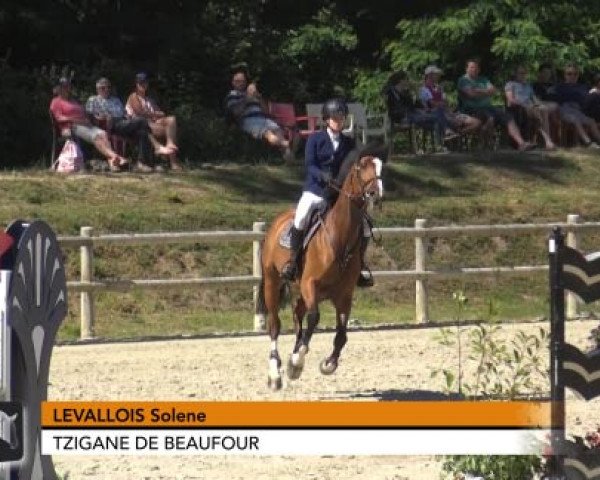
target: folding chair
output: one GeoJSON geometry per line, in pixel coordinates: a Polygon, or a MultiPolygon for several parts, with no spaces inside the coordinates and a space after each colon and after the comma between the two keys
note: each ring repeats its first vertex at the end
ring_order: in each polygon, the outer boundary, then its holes
{"type": "Polygon", "coordinates": [[[390,157],[394,152],[394,138],[395,134],[399,133],[404,134],[407,136],[409,147],[409,153],[416,153],[418,149],[417,144],[417,138],[414,124],[413,124],[405,119],[402,123],[395,123],[391,121],[388,116],[388,121],[389,153],[390,157]]]}
{"type": "Polygon", "coordinates": [[[369,136],[383,137],[385,143],[387,143],[389,130],[388,123],[388,116],[384,114],[368,114],[364,105],[360,103],[348,103],[349,113],[353,116],[355,128],[357,132],[361,137],[363,144],[367,144],[369,136]],[[372,126],[374,120],[378,126],[372,126]]]}
{"type": "Polygon", "coordinates": [[[49,111],[49,115],[51,128],[52,138],[52,144],[50,153],[49,157],[50,161],[49,168],[52,168],[60,152],[64,145],[67,140],[71,139],[71,135],[64,135],[58,127],[58,125],[51,111],[49,111]]]}
{"type": "Polygon", "coordinates": [[[323,128],[324,125],[322,119],[322,113],[323,103],[306,103],[306,113],[307,117],[314,119],[318,128],[323,128]]]}
{"type": "Polygon", "coordinates": [[[293,104],[289,103],[268,102],[268,112],[274,119],[284,130],[286,133],[286,139],[292,140],[295,135],[298,135],[302,138],[306,138],[316,130],[317,120],[316,118],[307,116],[297,116],[293,104]],[[300,122],[303,122],[306,126],[306,128],[300,128],[300,122]]]}
{"type": "MultiPolygon", "coordinates": [[[[322,113],[323,103],[307,103],[306,106],[306,111],[307,117],[314,119],[319,128],[324,128],[325,125],[322,119],[322,113]]],[[[346,119],[346,123],[342,132],[346,135],[354,137],[355,136],[355,132],[354,115],[350,112],[346,119]]]]}

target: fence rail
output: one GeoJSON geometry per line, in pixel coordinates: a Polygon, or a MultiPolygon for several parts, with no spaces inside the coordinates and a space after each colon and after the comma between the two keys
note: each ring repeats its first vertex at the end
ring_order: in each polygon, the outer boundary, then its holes
{"type": "MultiPolygon", "coordinates": [[[[67,282],[68,290],[81,294],[81,339],[94,338],[94,293],[106,291],[120,292],[135,289],[178,289],[214,285],[253,285],[255,303],[258,295],[258,285],[261,279],[260,258],[260,240],[264,237],[265,222],[255,222],[251,231],[206,231],[165,233],[93,235],[93,227],[81,227],[80,236],[59,236],[58,241],[62,247],[80,247],[81,273],[80,280],[67,282]],[[94,280],[93,251],[95,246],[114,244],[131,246],[152,244],[226,242],[253,242],[252,275],[174,279],[128,279],[94,280]]],[[[566,222],[535,224],[473,225],[427,227],[426,219],[416,219],[414,228],[402,227],[387,227],[374,229],[374,235],[383,238],[407,238],[415,240],[415,270],[383,271],[373,271],[376,280],[415,280],[416,289],[415,308],[415,318],[418,323],[429,322],[427,284],[430,279],[444,279],[468,276],[488,276],[493,275],[512,276],[527,275],[548,270],[548,265],[532,265],[496,267],[469,267],[433,270],[427,268],[427,242],[429,238],[465,236],[515,236],[534,233],[549,233],[553,227],[559,226],[567,232],[567,245],[577,249],[579,232],[600,231],[600,222],[579,223],[579,215],[568,215],[566,222]]],[[[567,295],[567,316],[572,317],[577,316],[577,298],[571,294],[567,295]]],[[[265,329],[265,319],[259,315],[254,316],[254,330],[265,329]]]]}

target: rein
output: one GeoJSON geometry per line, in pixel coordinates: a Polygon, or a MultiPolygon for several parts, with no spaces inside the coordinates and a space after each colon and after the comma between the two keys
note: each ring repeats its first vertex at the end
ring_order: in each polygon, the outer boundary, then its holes
{"type": "MultiPolygon", "coordinates": [[[[356,240],[351,246],[347,245],[341,259],[336,254],[336,260],[341,270],[345,269],[348,262],[352,256],[352,253],[360,243],[360,239],[362,235],[362,230],[365,220],[370,230],[370,236],[376,244],[380,242],[375,240],[373,233],[373,221],[366,211],[366,204],[367,188],[374,183],[381,179],[381,175],[376,175],[364,182],[358,173],[360,172],[360,167],[357,163],[353,168],[355,174],[359,183],[360,189],[359,193],[348,192],[344,187],[340,187],[331,181],[329,186],[350,200],[348,208],[354,207],[360,212],[362,219],[360,227],[361,231],[356,240]],[[360,200],[362,203],[358,203],[360,200]]],[[[324,231],[331,242],[331,235],[323,221],[324,231]]],[[[351,177],[351,184],[356,180],[351,177]]]]}

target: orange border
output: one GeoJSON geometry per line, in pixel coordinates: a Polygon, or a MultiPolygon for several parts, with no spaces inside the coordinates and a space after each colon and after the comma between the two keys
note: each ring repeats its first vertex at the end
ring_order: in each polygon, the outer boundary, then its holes
{"type": "Polygon", "coordinates": [[[273,402],[264,401],[252,402],[194,402],[94,401],[56,402],[42,403],[41,427],[107,427],[124,428],[147,427],[267,427],[271,426],[286,427],[312,426],[317,427],[488,427],[550,428],[550,403],[518,401],[510,402],[482,401],[376,402],[335,402],[329,401],[273,402]],[[172,412],[179,415],[179,419],[173,417],[172,412]],[[153,412],[160,414],[153,418],[153,412]]]}

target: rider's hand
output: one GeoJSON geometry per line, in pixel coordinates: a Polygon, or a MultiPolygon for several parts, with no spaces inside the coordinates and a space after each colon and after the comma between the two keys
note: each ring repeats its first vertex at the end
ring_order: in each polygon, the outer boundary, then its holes
{"type": "Polygon", "coordinates": [[[331,172],[327,171],[321,171],[321,178],[322,182],[326,185],[330,185],[331,184],[333,179],[332,178],[331,172]]]}

